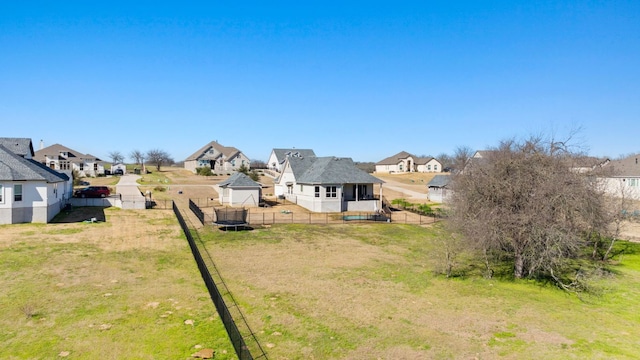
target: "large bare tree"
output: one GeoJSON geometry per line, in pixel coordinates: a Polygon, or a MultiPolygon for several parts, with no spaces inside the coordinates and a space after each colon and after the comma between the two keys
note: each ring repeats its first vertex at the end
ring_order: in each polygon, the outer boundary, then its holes
{"type": "Polygon", "coordinates": [[[173,164],[174,160],[171,157],[166,151],[158,149],[152,149],[147,152],[146,156],[147,162],[155,165],[158,172],[160,170],[162,165],[169,164],[167,165],[173,164]]]}
{"type": "Polygon", "coordinates": [[[539,136],[522,141],[508,140],[487,152],[482,158],[468,162],[463,173],[455,175],[453,182],[452,210],[451,223],[456,231],[463,235],[467,242],[484,254],[488,271],[492,272],[489,260],[497,258],[510,260],[513,266],[513,275],[518,278],[546,275],[555,278],[560,269],[566,264],[566,260],[575,257],[587,244],[587,234],[605,234],[611,220],[605,209],[605,197],[596,182],[586,175],[572,170],[570,160],[573,155],[565,151],[560,152],[556,142],[543,141],[539,136]]]}
{"type": "Polygon", "coordinates": [[[137,150],[132,150],[129,155],[129,158],[133,160],[137,165],[142,165],[145,159],[145,154],[139,150],[135,149],[137,150]]]}
{"type": "Polygon", "coordinates": [[[109,156],[112,160],[113,163],[120,163],[124,161],[124,157],[121,152],[117,151],[111,151],[109,154],[109,156]]]}

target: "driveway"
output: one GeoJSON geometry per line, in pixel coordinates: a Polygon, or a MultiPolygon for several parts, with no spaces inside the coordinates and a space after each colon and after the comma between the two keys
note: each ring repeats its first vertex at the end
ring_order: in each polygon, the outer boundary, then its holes
{"type": "Polygon", "coordinates": [[[136,181],[142,176],[131,174],[126,174],[121,176],[116,186],[116,191],[120,196],[122,200],[122,209],[144,209],[146,206],[146,202],[145,198],[142,194],[138,187],[139,184],[136,181]]]}

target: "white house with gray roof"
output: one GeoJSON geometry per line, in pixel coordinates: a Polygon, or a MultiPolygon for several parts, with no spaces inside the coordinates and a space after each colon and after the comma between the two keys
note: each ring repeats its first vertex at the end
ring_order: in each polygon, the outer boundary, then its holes
{"type": "Polygon", "coordinates": [[[605,187],[606,192],[614,196],[635,200],[640,200],[640,154],[635,154],[619,160],[612,160],[606,165],[609,175],[601,179],[605,187]]]}
{"type": "Polygon", "coordinates": [[[72,195],[72,180],[65,174],[56,171],[44,165],[33,159],[33,148],[30,139],[0,138],[0,224],[28,223],[32,222],[39,223],[46,223],[53,219],[68,202],[72,195]]]}
{"type": "Polygon", "coordinates": [[[249,206],[256,207],[259,205],[261,197],[261,185],[253,180],[245,174],[240,172],[236,172],[226,180],[217,185],[220,203],[224,205],[235,206],[249,206]]]}
{"type": "Polygon", "coordinates": [[[73,170],[77,171],[80,177],[94,177],[105,174],[104,166],[106,163],[99,158],[90,154],[85,154],[60,144],[55,144],[50,146],[41,148],[34,153],[34,159],[50,168],[59,172],[64,172],[71,176],[73,170]]]}
{"type": "Polygon", "coordinates": [[[295,157],[302,158],[317,157],[312,149],[297,149],[293,148],[289,149],[279,148],[274,148],[271,153],[267,162],[267,165],[270,170],[273,170],[278,172],[282,172],[283,165],[288,157],[295,157]]]}
{"type": "Polygon", "coordinates": [[[436,159],[432,157],[419,157],[411,154],[405,151],[399,153],[379,161],[375,165],[375,171],[378,173],[385,173],[394,174],[412,172],[441,172],[442,168],[441,163],[436,159]]]}
{"type": "Polygon", "coordinates": [[[210,167],[214,173],[230,172],[235,171],[244,165],[248,170],[250,167],[250,161],[248,157],[244,155],[241,151],[234,147],[227,147],[222,145],[215,141],[212,141],[196,151],[184,161],[184,168],[195,173],[197,168],[210,167]]]}
{"type": "Polygon", "coordinates": [[[376,211],[381,209],[382,189],[383,181],[357,168],[351,158],[325,157],[287,157],[284,164],[281,175],[275,180],[274,191],[278,197],[283,197],[313,212],[376,211]],[[379,194],[374,194],[374,184],[379,184],[379,194]]]}

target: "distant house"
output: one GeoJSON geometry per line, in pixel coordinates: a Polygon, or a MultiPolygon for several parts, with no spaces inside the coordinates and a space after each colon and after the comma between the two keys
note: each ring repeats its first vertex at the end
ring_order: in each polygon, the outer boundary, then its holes
{"type": "Polygon", "coordinates": [[[274,148],[271,153],[268,160],[267,165],[268,169],[276,171],[281,172],[286,159],[289,157],[300,157],[302,158],[317,157],[312,149],[276,149],[274,148]]]}
{"type": "Polygon", "coordinates": [[[427,157],[421,158],[404,151],[384,159],[375,164],[375,171],[379,173],[396,173],[419,172],[442,172],[442,165],[438,160],[432,157],[427,157]]]}
{"type": "Polygon", "coordinates": [[[598,169],[607,166],[611,161],[607,158],[601,158],[586,156],[581,157],[573,158],[572,157],[570,166],[571,170],[578,173],[587,173],[598,169]]]}
{"type": "Polygon", "coordinates": [[[34,159],[50,168],[60,172],[63,172],[71,176],[72,171],[76,170],[80,177],[94,177],[106,174],[105,173],[104,165],[107,163],[97,157],[90,154],[84,154],[80,152],[59,144],[55,144],[36,151],[34,155],[34,159]]]}
{"type": "Polygon", "coordinates": [[[127,173],[126,165],[122,163],[120,163],[112,165],[110,170],[112,175],[113,174],[114,174],[120,171],[121,171],[122,176],[123,175],[127,173]]]}
{"type": "Polygon", "coordinates": [[[250,160],[241,151],[234,147],[229,147],[223,146],[215,141],[212,141],[195,152],[184,161],[184,168],[195,173],[197,168],[209,167],[215,173],[235,171],[244,165],[245,167],[250,168],[250,160]]]}
{"type": "Polygon", "coordinates": [[[627,157],[623,159],[610,161],[607,166],[607,173],[610,174],[601,178],[605,186],[605,190],[610,194],[614,196],[635,200],[640,200],[640,154],[636,154],[627,157]]]}
{"type": "Polygon", "coordinates": [[[371,211],[381,210],[382,187],[383,181],[357,168],[351,158],[323,157],[287,157],[280,176],[275,180],[274,189],[275,195],[293,202],[313,212],[371,211]],[[374,184],[380,184],[379,196],[374,195],[374,184]]]}
{"type": "Polygon", "coordinates": [[[451,190],[449,189],[449,185],[451,178],[449,175],[437,175],[427,184],[428,192],[428,197],[430,201],[442,203],[447,201],[451,194],[451,190]]]}
{"type": "Polygon", "coordinates": [[[72,195],[72,179],[65,174],[60,173],[34,160],[33,146],[30,139],[0,138],[0,224],[29,223],[47,223],[65,207],[72,195]]]}
{"type": "Polygon", "coordinates": [[[261,197],[261,185],[253,180],[248,176],[240,172],[236,172],[226,180],[218,184],[219,202],[224,205],[235,206],[251,206],[256,207],[259,205],[261,197]]]}

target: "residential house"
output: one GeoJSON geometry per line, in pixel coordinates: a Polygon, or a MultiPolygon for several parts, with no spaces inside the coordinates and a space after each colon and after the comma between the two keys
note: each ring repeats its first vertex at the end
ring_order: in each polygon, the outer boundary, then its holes
{"type": "Polygon", "coordinates": [[[204,146],[187,158],[184,162],[184,168],[195,173],[197,168],[209,167],[215,173],[230,172],[238,170],[243,165],[248,168],[250,168],[250,160],[241,151],[234,147],[229,147],[223,146],[215,141],[212,141],[204,146]]]}
{"type": "Polygon", "coordinates": [[[427,184],[428,192],[428,197],[430,201],[442,203],[447,201],[451,194],[451,190],[449,187],[449,185],[451,178],[449,175],[437,175],[427,184]]]}
{"type": "Polygon", "coordinates": [[[635,200],[640,200],[640,154],[635,154],[619,160],[611,160],[607,166],[607,172],[609,175],[603,176],[601,179],[607,192],[614,196],[635,200]]]}
{"type": "Polygon", "coordinates": [[[219,202],[224,205],[235,206],[251,206],[256,207],[259,205],[261,197],[261,184],[257,183],[244,173],[236,172],[226,180],[218,184],[219,202]]]}
{"type": "Polygon", "coordinates": [[[382,188],[383,181],[357,168],[351,158],[323,157],[297,157],[291,156],[286,158],[281,174],[275,181],[274,188],[275,195],[293,202],[313,212],[371,211],[381,210],[382,188]],[[379,184],[379,197],[374,194],[374,184],[379,184]]]}
{"type": "Polygon", "coordinates": [[[72,179],[65,174],[60,173],[32,159],[34,155],[31,139],[1,138],[0,143],[0,224],[29,223],[29,222],[46,223],[53,219],[68,202],[72,195],[72,179]]]}
{"type": "Polygon", "coordinates": [[[105,174],[105,170],[104,166],[106,163],[99,158],[90,154],[84,154],[80,152],[59,144],[55,144],[50,146],[41,148],[35,152],[34,159],[39,162],[59,172],[67,173],[71,178],[73,170],[77,171],[80,177],[97,177],[105,174]]]}
{"type": "Polygon", "coordinates": [[[375,164],[375,171],[379,173],[391,173],[424,172],[441,172],[442,168],[441,163],[436,159],[432,157],[418,157],[405,151],[399,153],[384,159],[375,164]]]}
{"type": "Polygon", "coordinates": [[[274,148],[271,153],[268,160],[267,165],[268,169],[276,171],[281,172],[286,159],[286,158],[291,157],[300,157],[304,158],[313,157],[317,157],[312,149],[276,149],[274,148]]]}

